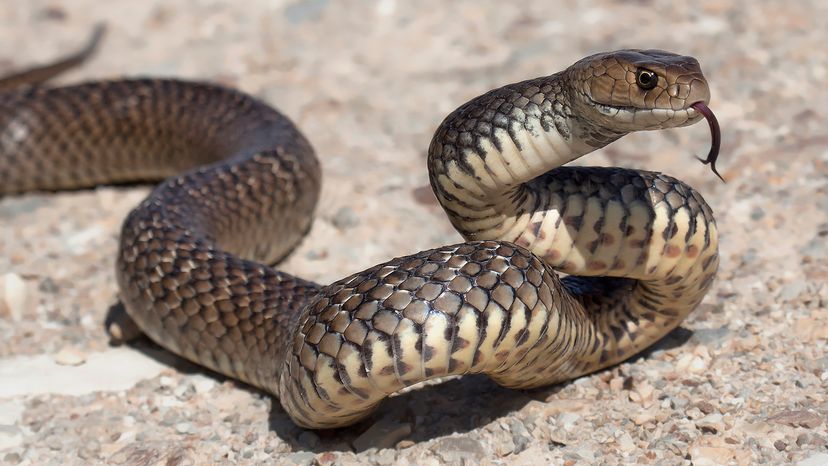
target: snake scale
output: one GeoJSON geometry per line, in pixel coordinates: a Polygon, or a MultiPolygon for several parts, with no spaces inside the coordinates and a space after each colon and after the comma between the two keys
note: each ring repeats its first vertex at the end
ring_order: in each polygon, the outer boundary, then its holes
{"type": "Polygon", "coordinates": [[[709,88],[696,59],[655,50],[623,50],[592,55],[555,74],[500,87],[464,103],[439,125],[428,150],[429,181],[440,203],[465,242],[396,258],[323,287],[269,267],[293,249],[310,227],[320,191],[320,167],[310,143],[287,117],[254,97],[215,84],[157,79],[104,81],[55,88],[39,85],[59,69],[44,67],[0,82],[0,195],[82,188],[103,184],[163,180],[123,222],[116,269],[121,299],[131,319],[155,342],[180,356],[274,394],[295,423],[308,428],[344,427],[370,414],[385,398],[403,388],[434,377],[483,372],[505,387],[530,388],[561,382],[613,365],[643,350],[673,329],[697,306],[710,287],[718,267],[717,232],[711,210],[697,191],[669,175],[639,170],[564,165],[631,132],[685,126],[707,117],[715,139],[707,162],[715,162],[720,134],[708,106],[709,88]]]}

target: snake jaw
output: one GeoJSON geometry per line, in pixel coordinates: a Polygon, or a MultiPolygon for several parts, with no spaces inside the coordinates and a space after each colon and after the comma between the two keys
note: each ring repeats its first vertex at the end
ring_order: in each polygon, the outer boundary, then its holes
{"type": "Polygon", "coordinates": [[[711,169],[722,182],[726,182],[720,173],[717,170],[715,164],[717,160],[720,148],[721,138],[720,128],[717,119],[712,111],[704,101],[699,101],[692,104],[691,107],[704,117],[707,121],[710,127],[712,140],[711,147],[706,159],[696,156],[696,158],[706,165],[710,165],[711,169]]]}

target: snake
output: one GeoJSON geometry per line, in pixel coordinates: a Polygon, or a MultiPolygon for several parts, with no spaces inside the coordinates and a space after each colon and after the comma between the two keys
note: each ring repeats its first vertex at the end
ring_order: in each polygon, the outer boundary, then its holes
{"type": "Polygon", "coordinates": [[[687,126],[707,118],[714,138],[706,162],[714,168],[719,149],[719,127],[709,107],[710,88],[696,58],[659,50],[625,49],[590,55],[553,74],[506,85],[477,96],[450,113],[436,129],[428,149],[427,164],[431,188],[450,221],[465,241],[392,259],[325,286],[274,268],[310,230],[321,187],[321,165],[310,142],[287,116],[256,97],[222,85],[170,78],[124,78],[53,87],[43,84],[49,77],[85,58],[89,49],[59,63],[0,79],[0,196],[87,188],[103,184],[160,182],[122,223],[115,270],[120,300],[141,331],[163,348],[197,364],[275,395],[295,425],[312,429],[344,427],[370,416],[387,398],[405,388],[438,377],[483,373],[505,388],[528,389],[562,383],[617,364],[645,350],[678,326],[710,290],[718,267],[718,235],[712,210],[699,193],[686,183],[663,173],[630,168],[584,166],[567,164],[632,132],[687,126]]]}

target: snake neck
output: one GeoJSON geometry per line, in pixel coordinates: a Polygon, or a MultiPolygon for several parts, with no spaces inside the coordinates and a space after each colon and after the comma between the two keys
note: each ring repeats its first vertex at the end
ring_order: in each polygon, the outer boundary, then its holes
{"type": "Polygon", "coordinates": [[[530,215],[539,209],[543,199],[548,194],[539,178],[561,166],[609,144],[627,133],[591,123],[579,115],[580,99],[571,99],[563,83],[567,76],[563,73],[521,82],[491,91],[463,105],[446,117],[435,133],[428,152],[428,167],[432,188],[454,227],[468,240],[493,239],[517,239],[517,235],[529,228],[530,215]]]}
{"type": "Polygon", "coordinates": [[[582,100],[570,98],[565,86],[566,75],[559,74],[510,85],[475,98],[447,117],[436,132],[429,149],[429,178],[438,199],[456,229],[468,240],[498,240],[512,242],[535,253],[551,268],[572,275],[563,282],[579,303],[585,324],[580,330],[584,344],[576,353],[580,355],[560,364],[562,373],[584,373],[614,364],[645,348],[677,326],[701,300],[710,286],[718,264],[716,227],[710,209],[698,193],[680,181],[658,173],[614,168],[561,166],[623,137],[626,133],[583,119],[582,100]]]}

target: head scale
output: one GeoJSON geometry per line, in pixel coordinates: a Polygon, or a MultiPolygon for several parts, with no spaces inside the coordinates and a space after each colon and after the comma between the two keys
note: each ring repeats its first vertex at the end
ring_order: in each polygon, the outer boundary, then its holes
{"type": "Polygon", "coordinates": [[[710,97],[709,87],[696,58],[658,50],[646,50],[628,49],[589,56],[573,64],[566,72],[573,91],[572,104],[580,112],[596,124],[625,132],[658,129],[689,125],[703,117],[692,105],[698,102],[708,104],[710,97]]]}

